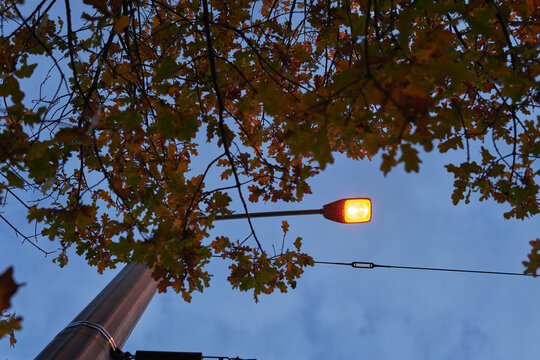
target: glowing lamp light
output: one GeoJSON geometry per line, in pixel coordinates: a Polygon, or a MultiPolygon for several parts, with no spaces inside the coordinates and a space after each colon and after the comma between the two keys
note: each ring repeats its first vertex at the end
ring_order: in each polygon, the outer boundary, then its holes
{"type": "Polygon", "coordinates": [[[351,223],[366,222],[370,221],[371,217],[371,203],[369,199],[353,199],[351,200],[346,200],[344,206],[344,219],[346,223],[351,223]]]}
{"type": "Polygon", "coordinates": [[[368,198],[355,198],[353,199],[342,199],[323,206],[323,216],[330,220],[342,223],[362,223],[371,221],[372,209],[371,200],[368,198]]]}

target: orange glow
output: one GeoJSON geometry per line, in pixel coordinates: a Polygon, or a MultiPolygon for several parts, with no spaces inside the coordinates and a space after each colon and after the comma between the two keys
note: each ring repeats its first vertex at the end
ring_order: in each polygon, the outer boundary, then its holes
{"type": "Polygon", "coordinates": [[[350,199],[345,201],[343,215],[344,213],[344,221],[347,223],[358,223],[367,222],[371,220],[371,203],[370,199],[350,199]]]}

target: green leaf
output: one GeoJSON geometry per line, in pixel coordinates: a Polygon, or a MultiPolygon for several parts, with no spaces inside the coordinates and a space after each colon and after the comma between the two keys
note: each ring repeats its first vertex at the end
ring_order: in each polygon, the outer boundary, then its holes
{"type": "Polygon", "coordinates": [[[111,117],[111,119],[118,123],[120,123],[123,128],[127,131],[129,131],[136,127],[140,125],[142,121],[142,117],[139,111],[135,109],[127,109],[111,117]]]}
{"type": "Polygon", "coordinates": [[[41,190],[43,194],[46,194],[51,188],[54,184],[56,180],[54,177],[50,177],[52,178],[47,179],[42,186],[41,190]]]}
{"type": "Polygon", "coordinates": [[[313,158],[319,163],[319,166],[323,171],[328,164],[332,164],[334,160],[330,146],[329,141],[327,134],[321,131],[317,136],[314,143],[312,145],[313,154],[313,158]]]}
{"type": "Polygon", "coordinates": [[[200,123],[195,115],[182,115],[180,121],[182,122],[178,128],[178,137],[182,140],[188,141],[194,138],[199,127],[200,123]]]}
{"type": "Polygon", "coordinates": [[[5,97],[12,96],[14,102],[17,103],[21,101],[24,97],[24,93],[20,91],[19,83],[15,77],[11,76],[6,76],[0,84],[0,96],[5,97]]]}
{"type": "Polygon", "coordinates": [[[166,108],[162,108],[162,110],[159,114],[157,119],[160,132],[165,138],[173,138],[175,134],[175,129],[173,123],[173,119],[172,115],[166,108]]]}
{"type": "Polygon", "coordinates": [[[178,66],[174,57],[170,56],[165,56],[161,61],[156,71],[156,75],[155,78],[157,80],[161,80],[171,78],[177,70],[178,66]]]}
{"type": "Polygon", "coordinates": [[[482,146],[481,148],[482,160],[482,164],[486,165],[492,162],[492,161],[496,159],[496,157],[492,155],[491,154],[486,148],[482,146]]]}
{"type": "Polygon", "coordinates": [[[257,96],[264,105],[265,111],[273,115],[281,115],[286,114],[288,110],[291,103],[291,99],[289,95],[281,90],[280,88],[269,84],[262,84],[257,90],[257,96]]]}
{"type": "Polygon", "coordinates": [[[410,37],[413,30],[413,21],[412,23],[413,17],[412,10],[406,8],[400,15],[398,25],[399,32],[398,33],[398,42],[401,47],[408,50],[409,46],[410,37]]]}
{"type": "Polygon", "coordinates": [[[382,156],[382,162],[380,168],[382,172],[383,170],[384,175],[387,175],[390,171],[397,163],[396,159],[395,158],[395,154],[391,153],[387,154],[388,153],[383,153],[382,156]]]}
{"type": "Polygon", "coordinates": [[[405,166],[405,170],[408,172],[414,171],[415,172],[419,172],[419,164],[421,161],[418,156],[418,152],[416,149],[412,148],[410,144],[402,144],[401,147],[402,155],[398,162],[404,162],[405,166]]]}
{"type": "Polygon", "coordinates": [[[20,188],[24,187],[24,181],[21,177],[10,170],[5,170],[6,173],[5,174],[7,178],[8,182],[9,185],[12,186],[20,188]]]}
{"type": "Polygon", "coordinates": [[[37,63],[35,64],[25,65],[21,66],[21,68],[15,72],[15,75],[20,78],[29,78],[33,73],[37,65],[37,63]]]}
{"type": "Polygon", "coordinates": [[[48,142],[34,142],[28,152],[26,158],[26,164],[27,162],[30,177],[39,180],[44,180],[53,177],[57,171],[56,164],[59,154],[51,149],[48,142]]]}
{"type": "Polygon", "coordinates": [[[494,30],[494,28],[491,22],[495,17],[498,9],[494,6],[485,5],[484,8],[476,12],[475,16],[470,16],[466,18],[467,22],[469,23],[472,34],[483,34],[488,36],[492,34],[494,30]]]}

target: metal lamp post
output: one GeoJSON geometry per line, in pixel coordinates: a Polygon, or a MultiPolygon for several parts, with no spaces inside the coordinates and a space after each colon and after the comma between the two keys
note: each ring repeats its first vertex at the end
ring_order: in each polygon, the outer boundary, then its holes
{"type": "Polygon", "coordinates": [[[124,344],[155,293],[157,288],[157,283],[151,276],[152,270],[143,264],[131,263],[123,268],[80,314],[47,345],[36,358],[40,360],[51,359],[64,360],[87,359],[104,360],[113,358],[113,354],[124,344]]]}

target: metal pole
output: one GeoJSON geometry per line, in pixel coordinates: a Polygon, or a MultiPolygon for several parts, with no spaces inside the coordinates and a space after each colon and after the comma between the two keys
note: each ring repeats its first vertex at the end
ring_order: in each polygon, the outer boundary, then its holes
{"type": "MultiPolygon", "coordinates": [[[[261,212],[249,213],[249,218],[267,217],[284,216],[299,215],[322,214],[324,213],[323,209],[316,210],[297,210],[283,211],[261,212]]],[[[215,216],[215,220],[243,219],[248,217],[245,213],[241,213],[237,214],[228,215],[220,216],[215,216]]]]}
{"type": "Polygon", "coordinates": [[[53,339],[41,352],[35,360],[91,360],[101,360],[112,359],[115,348],[121,348],[127,339],[155,293],[157,288],[157,283],[151,276],[152,270],[142,264],[132,263],[125,266],[116,276],[76,318],[53,339]]]}

